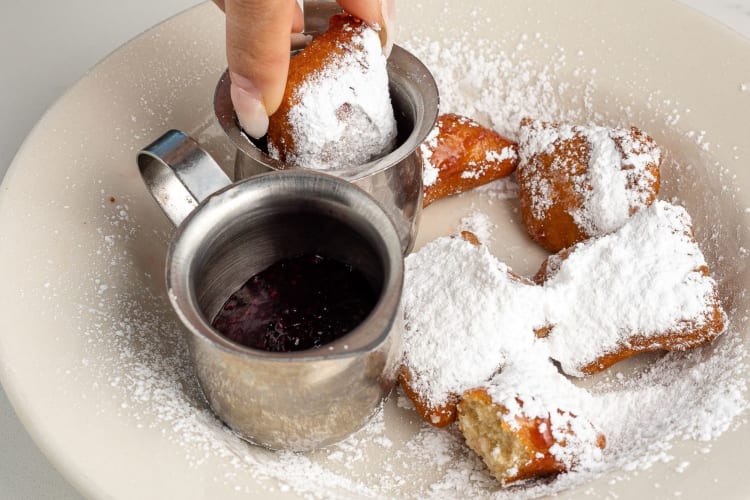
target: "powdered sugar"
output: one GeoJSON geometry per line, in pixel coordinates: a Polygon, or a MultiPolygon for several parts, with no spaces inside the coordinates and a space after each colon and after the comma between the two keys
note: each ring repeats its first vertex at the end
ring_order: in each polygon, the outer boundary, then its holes
{"type": "Polygon", "coordinates": [[[460,239],[441,238],[427,245],[420,251],[407,257],[403,301],[406,322],[405,349],[405,362],[413,376],[412,388],[436,406],[445,404],[449,396],[477,387],[518,352],[507,350],[518,345],[520,352],[534,344],[533,330],[545,326],[542,311],[530,314],[518,314],[519,311],[529,311],[528,304],[536,303],[540,298],[540,290],[511,278],[507,267],[495,259],[484,246],[478,247],[460,239]]]}
{"type": "MultiPolygon", "coordinates": [[[[512,276],[506,265],[496,260],[484,246],[476,247],[465,241],[452,238],[439,238],[406,259],[404,306],[406,322],[405,361],[413,376],[412,387],[435,406],[446,404],[448,396],[479,386],[508,363],[519,364],[533,373],[543,373],[549,357],[559,361],[565,373],[580,376],[582,368],[619,349],[630,347],[632,337],[645,341],[685,327],[701,328],[713,311],[717,283],[700,271],[707,263],[691,236],[690,219],[685,210],[658,200],[654,205],[634,216],[618,232],[580,244],[561,262],[553,258],[547,264],[547,279],[542,287],[531,286],[512,276]],[[552,326],[551,334],[544,340],[535,339],[534,330],[552,326]],[[529,355],[543,364],[529,362],[529,355]]],[[[510,386],[512,392],[533,383],[534,376],[527,373],[510,386]]]]}
{"type": "Polygon", "coordinates": [[[516,199],[519,195],[519,187],[516,174],[514,173],[507,177],[494,181],[485,185],[475,188],[475,192],[481,193],[489,198],[503,200],[516,199]]]}
{"type": "Polygon", "coordinates": [[[500,162],[505,160],[510,159],[516,158],[517,154],[514,148],[508,147],[504,147],[500,152],[494,151],[488,151],[485,160],[488,161],[496,161],[500,162]]]}
{"type": "Polygon", "coordinates": [[[515,141],[518,137],[518,126],[523,118],[531,116],[543,120],[575,121],[590,109],[589,101],[593,86],[584,80],[574,87],[563,81],[556,79],[554,75],[566,67],[565,49],[559,47],[549,59],[548,63],[539,64],[523,56],[523,51],[507,51],[484,39],[445,40],[441,41],[415,37],[404,42],[405,47],[415,53],[432,71],[440,91],[441,101],[441,112],[451,112],[470,117],[478,122],[495,130],[505,137],[515,141]],[[560,102],[576,103],[575,108],[565,109],[560,102]]]}
{"type": "Polygon", "coordinates": [[[407,258],[405,309],[407,318],[406,361],[413,376],[412,387],[436,405],[444,404],[448,394],[475,387],[486,387],[494,402],[510,410],[502,419],[512,423],[514,416],[547,417],[562,409],[577,415],[580,419],[557,415],[552,421],[562,442],[566,429],[573,429],[581,440],[551,450],[562,463],[573,464],[580,475],[619,468],[642,468],[666,458],[669,440],[679,437],[709,439],[721,433],[747,405],[742,395],[746,382],[733,379],[743,371],[742,363],[727,363],[721,356],[737,356],[742,350],[737,337],[696,352],[667,355],[638,377],[623,383],[622,378],[591,392],[578,388],[556,370],[548,358],[560,360],[564,369],[573,373],[593,355],[600,355],[618,343],[627,342],[622,331],[651,332],[693,322],[699,325],[714,294],[713,281],[696,270],[706,263],[688,232],[689,216],[681,209],[660,201],[635,216],[617,233],[580,246],[581,261],[575,252],[553,271],[545,287],[537,287],[511,279],[507,268],[491,256],[487,250],[456,238],[439,238],[407,258]],[[533,329],[552,323],[550,341],[535,338],[533,329]],[[603,454],[593,444],[597,430],[605,433],[608,445],[603,454]],[[725,389],[716,391],[704,385],[704,381],[719,379],[725,389]],[[701,388],[689,389],[699,380],[701,388]]]}
{"type": "MultiPolygon", "coordinates": [[[[290,133],[294,140],[294,147],[285,146],[287,163],[294,166],[323,170],[350,167],[364,164],[392,149],[396,136],[396,123],[388,90],[388,74],[377,31],[362,25],[356,31],[341,57],[336,57],[314,75],[310,75],[298,88],[293,98],[294,103],[288,114],[290,133]]],[[[278,148],[283,146],[269,143],[269,153],[276,158],[280,158],[278,148]]]]}
{"type": "Polygon", "coordinates": [[[462,218],[459,225],[459,231],[468,231],[475,235],[479,241],[486,244],[490,242],[493,231],[496,225],[486,213],[477,210],[462,218]]]}
{"type": "Polygon", "coordinates": [[[423,186],[428,187],[433,185],[437,182],[439,175],[439,171],[430,161],[431,157],[437,146],[437,140],[439,133],[439,127],[434,127],[430,132],[418,149],[422,163],[423,181],[423,186]]]}
{"type": "Polygon", "coordinates": [[[712,313],[717,283],[700,271],[707,264],[692,236],[690,217],[683,209],[658,200],[650,207],[636,214],[617,232],[578,244],[569,256],[560,263],[550,263],[555,269],[544,286],[549,295],[547,319],[554,326],[549,336],[551,357],[559,362],[566,374],[582,375],[581,369],[606,354],[629,347],[630,339],[636,335],[641,342],[660,338],[667,331],[677,332],[683,328],[703,328],[712,313]]]}
{"type": "MultiPolygon", "coordinates": [[[[507,146],[498,151],[487,151],[484,160],[487,162],[502,162],[506,160],[514,159],[518,156],[514,147],[507,146]]],[[[461,173],[461,177],[465,179],[479,179],[485,172],[486,164],[478,164],[470,162],[465,170],[461,173]]]]}

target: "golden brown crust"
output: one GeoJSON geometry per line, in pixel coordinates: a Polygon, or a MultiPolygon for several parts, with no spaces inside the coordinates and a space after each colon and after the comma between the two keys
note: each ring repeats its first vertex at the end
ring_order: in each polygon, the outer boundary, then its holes
{"type": "MultiPolygon", "coordinates": [[[[637,332],[633,332],[627,340],[627,345],[623,345],[613,351],[605,353],[595,361],[581,368],[581,372],[586,375],[592,375],[600,372],[621,361],[640,353],[666,351],[684,351],[698,347],[712,341],[724,331],[726,318],[718,293],[715,289],[707,304],[706,313],[700,321],[682,321],[679,327],[646,336],[641,335],[637,332]]],[[[556,274],[559,264],[575,252],[576,247],[570,247],[550,256],[544,260],[534,278],[535,283],[542,285],[556,274]]],[[[537,337],[547,337],[554,329],[554,324],[536,333],[537,337]]],[[[710,276],[709,269],[706,265],[694,270],[706,278],[710,276]]]]}
{"type": "Polygon", "coordinates": [[[469,118],[455,114],[443,114],[436,120],[437,135],[424,143],[420,149],[424,161],[428,161],[431,166],[437,170],[437,179],[430,185],[425,187],[423,206],[426,206],[439,199],[466,191],[509,175],[514,171],[517,165],[517,145],[496,132],[469,118]]]}
{"type": "Polygon", "coordinates": [[[269,124],[267,136],[269,145],[273,145],[279,156],[281,162],[286,164],[288,153],[296,150],[294,137],[289,122],[289,115],[292,108],[298,104],[297,89],[313,75],[317,74],[332,61],[343,56],[352,44],[352,39],[364,25],[363,21],[346,14],[334,15],[330,20],[328,31],[315,37],[306,48],[292,58],[290,62],[286,88],[279,108],[269,119],[269,124]]]}
{"type": "MultiPolygon", "coordinates": [[[[557,140],[546,150],[526,156],[518,171],[519,193],[522,220],[530,237],[551,252],[556,252],[597,235],[589,232],[576,221],[573,214],[584,209],[584,192],[594,189],[586,175],[592,150],[584,133],[576,133],[572,137],[557,140]],[[545,209],[543,215],[534,209],[538,202],[540,182],[544,184],[545,209]]],[[[659,163],[649,162],[646,167],[646,172],[630,182],[626,188],[647,194],[642,206],[649,206],[656,198],[660,185],[659,163]]],[[[654,140],[638,128],[630,127],[628,144],[636,149],[632,153],[637,154],[656,147],[654,140]]],[[[521,123],[521,127],[528,129],[533,126],[537,130],[553,129],[561,127],[558,123],[537,122],[526,117],[521,123]]],[[[615,146],[624,157],[622,138],[614,138],[615,146]]],[[[630,206],[630,216],[641,207],[630,206]]],[[[633,166],[623,165],[622,170],[629,170],[633,166]]]]}
{"type": "MultiPolygon", "coordinates": [[[[456,420],[457,414],[456,406],[459,399],[458,395],[454,394],[450,395],[446,404],[436,406],[432,404],[422,395],[418,391],[414,389],[412,383],[413,377],[407,366],[402,365],[399,374],[399,382],[402,388],[414,405],[417,412],[426,422],[436,427],[441,428],[451,424],[456,420]]],[[[481,244],[477,236],[473,233],[469,231],[463,231],[458,235],[466,241],[476,246],[481,244]]]]}
{"type": "Polygon", "coordinates": [[[530,162],[538,165],[550,187],[550,202],[544,218],[539,218],[534,215],[534,198],[537,194],[528,187],[536,181],[536,173],[534,169],[522,168],[518,170],[519,190],[519,198],[522,220],[531,238],[539,243],[546,249],[554,252],[587,238],[588,236],[575,222],[571,213],[583,206],[584,200],[583,195],[575,189],[571,181],[572,175],[580,175],[585,169],[584,165],[587,159],[586,139],[580,135],[560,144],[556,144],[552,153],[542,153],[531,157],[530,162]],[[555,158],[559,158],[562,163],[561,168],[552,168],[555,158]]]}
{"type": "Polygon", "coordinates": [[[461,230],[460,235],[461,238],[475,246],[480,246],[481,244],[480,240],[479,239],[473,232],[467,231],[462,231],[461,230]]]}
{"type": "Polygon", "coordinates": [[[456,419],[457,415],[457,411],[456,406],[459,399],[457,395],[450,395],[446,404],[437,406],[432,404],[414,389],[412,385],[413,376],[406,366],[402,366],[399,373],[399,381],[402,388],[413,403],[418,414],[428,423],[436,427],[441,428],[453,423],[456,419]]]}
{"type": "Polygon", "coordinates": [[[585,375],[590,375],[600,372],[621,361],[638,354],[648,352],[671,351],[684,351],[696,348],[711,342],[724,331],[726,318],[717,293],[714,293],[708,306],[707,311],[700,324],[694,321],[682,321],[680,327],[662,332],[655,336],[651,335],[645,337],[635,334],[628,339],[628,346],[623,346],[616,350],[603,355],[593,362],[580,369],[585,375]]]}

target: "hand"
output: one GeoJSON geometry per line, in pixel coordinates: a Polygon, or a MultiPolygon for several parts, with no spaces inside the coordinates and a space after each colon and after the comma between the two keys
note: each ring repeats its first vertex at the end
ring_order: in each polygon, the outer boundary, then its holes
{"type": "MultiPolygon", "coordinates": [[[[290,34],[302,31],[304,22],[301,10],[296,0],[213,0],[226,13],[226,49],[231,82],[231,98],[240,123],[245,132],[257,139],[265,135],[268,127],[268,117],[278,109],[285,89],[290,55],[290,34]]],[[[344,10],[381,30],[383,34],[384,52],[388,54],[392,45],[390,38],[393,28],[394,0],[337,0],[344,10]]]]}

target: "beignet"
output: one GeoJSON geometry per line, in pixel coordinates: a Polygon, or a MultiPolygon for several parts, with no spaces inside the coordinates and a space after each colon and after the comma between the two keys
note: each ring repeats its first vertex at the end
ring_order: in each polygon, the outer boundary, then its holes
{"type": "Polygon", "coordinates": [[[360,20],[344,14],[331,17],[329,30],[313,39],[307,47],[291,59],[287,83],[281,106],[270,118],[267,138],[269,154],[288,166],[327,170],[359,166],[391,151],[395,144],[397,128],[389,92],[386,62],[378,33],[360,20]]]}
{"type": "Polygon", "coordinates": [[[659,193],[661,153],[654,140],[638,128],[616,129],[594,126],[577,126],[561,123],[548,123],[527,118],[522,121],[519,134],[519,161],[518,172],[519,192],[522,220],[530,236],[548,250],[556,252],[586,239],[616,231],[634,213],[650,205],[659,193]]]}
{"type": "Polygon", "coordinates": [[[494,131],[481,125],[470,118],[454,114],[444,114],[439,116],[434,129],[419,149],[423,164],[424,192],[424,207],[441,198],[463,192],[509,175],[514,171],[517,165],[517,145],[494,131]]]}

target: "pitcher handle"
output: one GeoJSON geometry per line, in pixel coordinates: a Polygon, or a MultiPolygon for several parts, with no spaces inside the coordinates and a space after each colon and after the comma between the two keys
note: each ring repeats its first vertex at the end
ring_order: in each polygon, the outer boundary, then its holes
{"type": "Polygon", "coordinates": [[[151,194],[172,223],[177,227],[196,208],[199,203],[213,193],[230,184],[231,180],[216,162],[193,138],[178,130],[169,130],[138,153],[137,160],[141,175],[151,194]]]}

